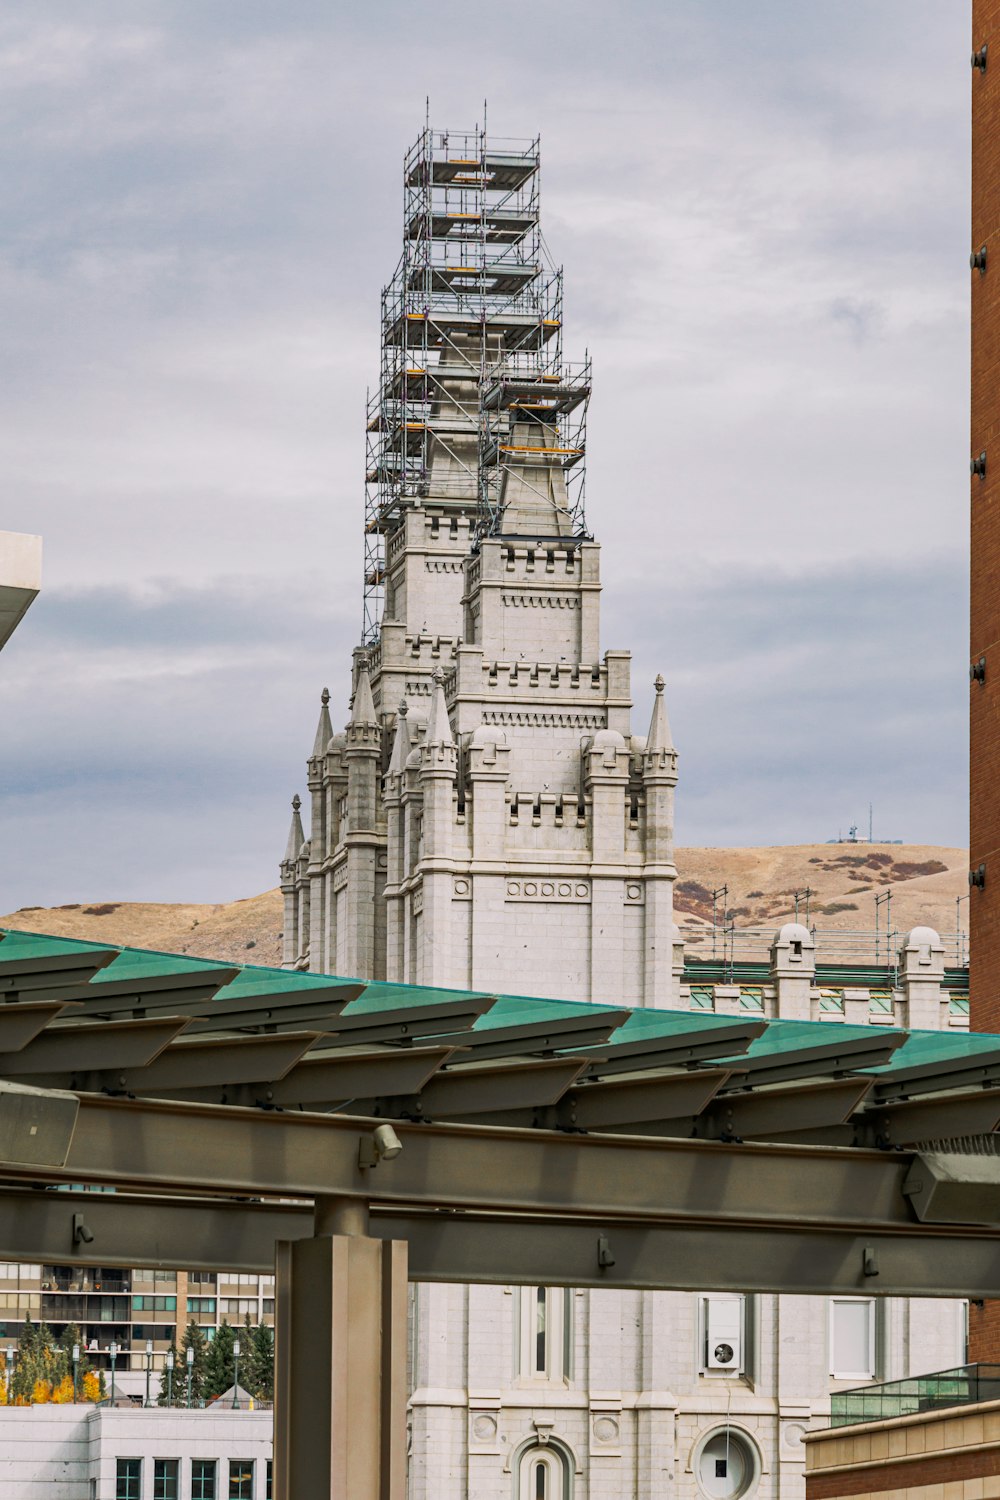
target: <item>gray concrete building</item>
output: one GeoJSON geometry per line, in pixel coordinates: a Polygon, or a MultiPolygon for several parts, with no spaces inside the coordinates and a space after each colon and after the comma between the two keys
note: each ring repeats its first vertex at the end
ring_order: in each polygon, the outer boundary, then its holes
{"type": "MultiPolygon", "coordinates": [[[[335,733],[325,690],[308,770],[308,832],[297,799],[280,877],[285,900],[285,965],[364,978],[638,1006],[745,1010],[819,1024],[968,1025],[945,986],[944,949],[930,929],[916,929],[905,944],[888,1000],[863,983],[818,986],[811,931],[790,923],[775,938],[765,983],[691,983],[673,916],[673,807],[678,768],[661,677],[643,689],[641,725],[634,725],[629,652],[600,645],[600,545],[588,529],[581,496],[590,365],[572,366],[562,355],[561,273],[545,268],[539,237],[538,146],[427,130],[404,164],[404,256],[383,300],[382,377],[369,419],[365,638],[353,656],[348,724],[335,733]]],[[[665,1496],[804,1496],[804,1431],[827,1420],[832,1388],[963,1362],[964,1304],[816,1298],[477,1286],[418,1286],[411,1295],[410,1500],[659,1500],[665,1496]]]]}

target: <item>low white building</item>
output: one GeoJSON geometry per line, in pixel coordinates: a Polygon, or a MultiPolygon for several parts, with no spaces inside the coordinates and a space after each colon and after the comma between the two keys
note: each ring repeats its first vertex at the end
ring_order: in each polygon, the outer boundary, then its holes
{"type": "Polygon", "coordinates": [[[217,1406],[194,1411],[172,1408],[115,1408],[79,1404],[0,1408],[0,1493],[4,1500],[269,1500],[271,1493],[272,1417],[271,1410],[241,1410],[217,1406]]]}

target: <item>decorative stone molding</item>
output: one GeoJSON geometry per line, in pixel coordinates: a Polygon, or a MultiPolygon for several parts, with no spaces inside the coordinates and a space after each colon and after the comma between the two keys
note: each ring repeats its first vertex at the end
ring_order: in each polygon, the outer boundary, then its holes
{"type": "Polygon", "coordinates": [[[546,711],[534,710],[505,710],[483,709],[483,722],[505,726],[518,725],[531,727],[564,728],[587,730],[597,730],[606,727],[606,715],[599,713],[546,711]]]}
{"type": "Polygon", "coordinates": [[[520,591],[515,593],[501,593],[502,604],[507,607],[554,608],[577,610],[581,607],[580,597],[552,593],[536,594],[528,594],[520,591]]]}
{"type": "Polygon", "coordinates": [[[580,904],[590,903],[591,897],[591,882],[572,879],[512,879],[507,881],[505,895],[506,902],[526,902],[535,901],[580,904]]]}
{"type": "Polygon", "coordinates": [[[453,882],[453,899],[458,900],[471,901],[472,897],[472,883],[470,879],[466,877],[456,877],[453,882]]]}

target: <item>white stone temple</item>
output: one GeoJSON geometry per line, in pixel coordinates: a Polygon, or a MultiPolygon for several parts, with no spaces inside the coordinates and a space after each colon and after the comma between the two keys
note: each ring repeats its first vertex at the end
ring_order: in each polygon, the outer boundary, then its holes
{"type": "MultiPolygon", "coordinates": [[[[326,691],[308,769],[309,834],[296,805],[282,869],[285,965],[362,978],[617,1004],[740,1011],[748,999],[738,983],[704,985],[693,998],[673,917],[673,802],[678,770],[661,678],[644,692],[643,733],[633,732],[629,652],[600,647],[600,546],[587,531],[571,491],[580,448],[565,437],[583,384],[545,345],[548,304],[526,297],[532,264],[522,242],[489,236],[515,233],[538,143],[519,153],[427,131],[406,166],[408,243],[383,305],[383,381],[375,425],[369,583],[385,603],[354,656],[349,723],[335,734],[326,691]],[[478,213],[479,240],[450,237],[478,213]],[[467,295],[456,289],[455,265],[466,267],[467,295]],[[509,293],[482,291],[487,276],[509,293]]],[[[409,1500],[662,1500],[666,1497],[804,1497],[803,1430],[827,1420],[831,1389],[958,1365],[964,1358],[964,1303],[482,1286],[418,1286],[412,1300],[409,1500]]],[[[751,997],[762,1013],[804,1019],[947,1027],[952,1021],[941,944],[928,929],[910,935],[889,1007],[874,1007],[864,982],[841,990],[840,1009],[822,1010],[810,931],[790,924],[775,938],[768,980],[751,997]]],[[[599,496],[596,511],[609,516],[616,497],[599,496]]]]}

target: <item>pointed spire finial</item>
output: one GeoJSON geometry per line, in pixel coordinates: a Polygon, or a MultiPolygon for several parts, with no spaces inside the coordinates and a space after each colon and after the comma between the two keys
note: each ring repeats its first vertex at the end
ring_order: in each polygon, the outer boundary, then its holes
{"type": "Polygon", "coordinates": [[[330,694],[328,689],[324,687],[321,696],[321,709],[311,754],[313,758],[325,756],[333,731],[329,711],[330,694]]]}
{"type": "Polygon", "coordinates": [[[299,857],[304,840],[304,834],[300,816],[301,800],[298,794],[294,794],[292,801],[292,818],[283,861],[294,863],[299,857]]]}
{"type": "Polygon", "coordinates": [[[433,688],[430,713],[428,721],[426,741],[427,745],[454,745],[454,741],[448,716],[444,687],[445,673],[439,666],[432,675],[433,688]]]}
{"type": "Polygon", "coordinates": [[[351,711],[351,724],[356,725],[377,725],[377,721],[371,688],[369,673],[368,658],[366,654],[359,654],[358,659],[358,672],[357,683],[351,711]]]}
{"type": "Polygon", "coordinates": [[[662,675],[658,674],[654,682],[655,694],[653,709],[646,746],[646,755],[650,756],[673,750],[672,737],[668,719],[664,694],[665,683],[662,675]]]}
{"type": "Polygon", "coordinates": [[[409,728],[407,718],[408,706],[406,700],[402,699],[398,707],[398,713],[395,736],[387,774],[402,776],[406,768],[406,762],[410,752],[410,743],[409,728]]]}

